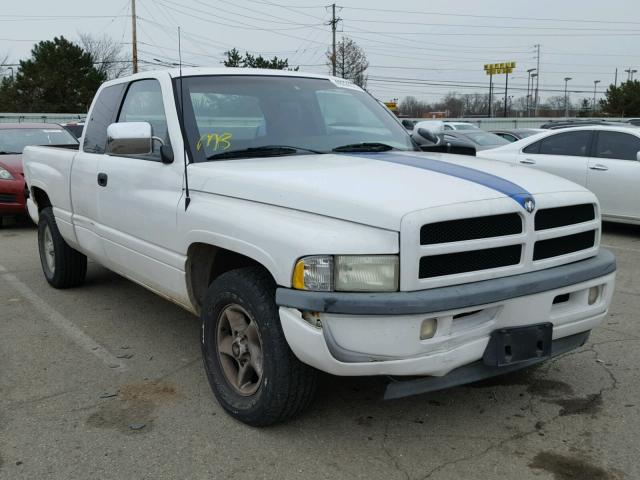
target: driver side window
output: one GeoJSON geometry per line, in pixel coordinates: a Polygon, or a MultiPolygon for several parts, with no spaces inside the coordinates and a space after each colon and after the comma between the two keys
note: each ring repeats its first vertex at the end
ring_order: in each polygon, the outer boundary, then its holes
{"type": "MultiPolygon", "coordinates": [[[[118,123],[125,122],[147,122],[151,124],[152,128],[152,135],[161,139],[168,146],[169,140],[166,117],[162,97],[162,93],[159,81],[150,79],[132,82],[128,89],[117,120],[118,123]]],[[[149,155],[140,155],[141,158],[152,160],[160,160],[160,142],[153,140],[153,152],[149,155]]]]}

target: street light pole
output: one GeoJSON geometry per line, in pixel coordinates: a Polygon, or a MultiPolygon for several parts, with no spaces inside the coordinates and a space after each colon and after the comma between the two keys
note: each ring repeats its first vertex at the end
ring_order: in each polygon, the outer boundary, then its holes
{"type": "Polygon", "coordinates": [[[566,77],[564,78],[565,84],[564,100],[565,108],[565,118],[569,116],[568,111],[568,103],[567,88],[567,84],[569,80],[573,80],[572,79],[571,77],[566,77]]]}
{"type": "Polygon", "coordinates": [[[527,94],[526,99],[526,114],[527,118],[529,116],[530,98],[531,98],[530,89],[531,76],[532,72],[536,71],[535,67],[527,70],[528,76],[527,94]]]}
{"type": "MultiPolygon", "coordinates": [[[[534,101],[533,97],[534,81],[536,81],[536,79],[538,75],[537,73],[532,73],[531,76],[531,92],[530,97],[532,97],[531,100],[534,101]]],[[[530,117],[531,115],[532,105],[530,105],[529,114],[528,116],[530,117]]],[[[535,115],[535,111],[534,109],[534,113],[535,115]]]]}
{"type": "Polygon", "coordinates": [[[595,115],[596,107],[596,92],[597,84],[600,83],[600,80],[594,80],[594,88],[593,107],[593,112],[595,115]]]}

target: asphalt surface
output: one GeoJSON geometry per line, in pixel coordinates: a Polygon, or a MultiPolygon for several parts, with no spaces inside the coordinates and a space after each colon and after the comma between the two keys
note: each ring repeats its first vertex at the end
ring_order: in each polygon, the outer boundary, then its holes
{"type": "Polygon", "coordinates": [[[640,228],[606,225],[603,241],[618,257],[617,287],[610,314],[585,347],[531,370],[472,385],[395,401],[382,401],[383,383],[380,379],[323,377],[316,402],[304,416],[287,424],[265,429],[252,429],[227,417],[210,392],[200,359],[198,318],[96,264],[90,264],[86,286],[61,292],[47,286],[39,265],[35,229],[27,224],[0,228],[0,479],[263,479],[495,479],[640,479],[640,383],[638,375],[640,335],[640,228]]]}

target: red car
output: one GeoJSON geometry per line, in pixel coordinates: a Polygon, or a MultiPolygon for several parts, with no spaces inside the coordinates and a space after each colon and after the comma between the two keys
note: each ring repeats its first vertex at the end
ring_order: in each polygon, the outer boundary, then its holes
{"type": "Polygon", "coordinates": [[[79,143],[68,131],[56,124],[31,123],[0,123],[0,227],[2,223],[2,216],[19,216],[26,215],[26,188],[23,174],[22,153],[25,146],[32,145],[69,145],[74,146],[79,143]]]}

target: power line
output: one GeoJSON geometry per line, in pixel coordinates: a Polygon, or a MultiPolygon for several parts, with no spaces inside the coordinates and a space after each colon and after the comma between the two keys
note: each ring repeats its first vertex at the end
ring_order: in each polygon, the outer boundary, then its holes
{"type": "Polygon", "coordinates": [[[392,24],[425,26],[465,28],[488,28],[504,30],[504,29],[533,30],[541,30],[584,31],[614,31],[612,32],[629,31],[638,32],[638,30],[621,30],[617,28],[601,28],[579,27],[568,27],[564,26],[558,27],[534,27],[526,26],[504,25],[487,25],[465,24],[434,23],[414,22],[384,20],[350,19],[349,22],[360,23],[371,23],[392,24]]]}
{"type": "Polygon", "coordinates": [[[569,23],[585,23],[608,24],[623,24],[640,25],[640,22],[612,20],[613,21],[584,19],[570,19],[550,18],[528,17],[504,16],[488,15],[466,14],[447,13],[428,11],[413,11],[393,9],[386,9],[359,7],[348,7],[350,10],[373,11],[397,14],[409,14],[418,15],[441,16],[463,17],[474,18],[497,19],[513,20],[534,21],[564,22],[569,23]]]}

